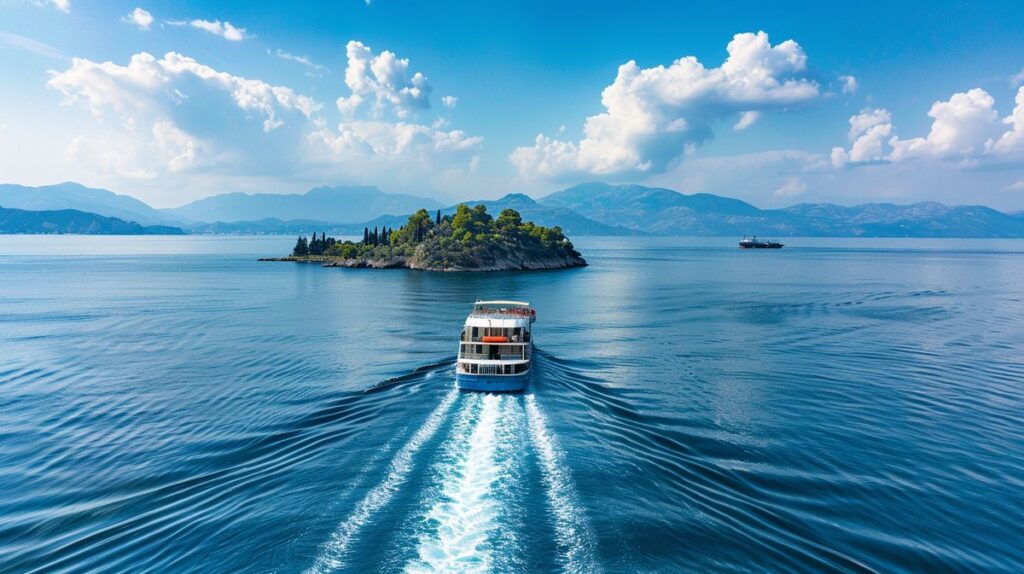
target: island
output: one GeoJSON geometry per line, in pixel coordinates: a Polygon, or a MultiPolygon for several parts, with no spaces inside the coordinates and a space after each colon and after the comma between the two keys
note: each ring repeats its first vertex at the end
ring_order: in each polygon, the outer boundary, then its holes
{"type": "Polygon", "coordinates": [[[396,230],[386,227],[364,228],[362,242],[340,241],[323,233],[308,238],[299,236],[291,256],[259,259],[263,261],[286,261],[321,264],[326,267],[373,268],[403,268],[433,271],[500,271],[556,269],[586,266],[586,262],[558,226],[550,228],[523,221],[521,215],[513,209],[505,209],[494,219],[483,204],[471,208],[460,203],[453,215],[442,215],[438,209],[434,217],[423,208],[409,217],[407,223],[396,230]]]}

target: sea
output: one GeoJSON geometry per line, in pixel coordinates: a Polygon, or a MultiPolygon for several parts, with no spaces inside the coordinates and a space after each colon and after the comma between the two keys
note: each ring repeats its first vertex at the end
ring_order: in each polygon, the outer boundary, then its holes
{"type": "Polygon", "coordinates": [[[0,573],[609,572],[980,572],[1024,572],[1024,240],[850,239],[788,238],[782,250],[741,251],[733,238],[579,237],[575,243],[591,265],[571,270],[482,274],[333,268],[256,260],[290,252],[294,237],[187,236],[179,237],[0,236],[0,573]],[[463,394],[453,385],[460,327],[476,299],[523,299],[536,307],[536,359],[527,392],[517,395],[463,394]]]}

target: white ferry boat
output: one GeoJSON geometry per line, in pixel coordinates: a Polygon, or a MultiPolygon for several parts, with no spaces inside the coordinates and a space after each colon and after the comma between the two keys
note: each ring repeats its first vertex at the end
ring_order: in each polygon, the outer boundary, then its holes
{"type": "Polygon", "coordinates": [[[531,329],[537,315],[527,302],[509,301],[477,301],[471,313],[467,318],[461,335],[456,372],[458,388],[475,391],[512,392],[525,390],[532,363],[533,343],[531,329]]]}

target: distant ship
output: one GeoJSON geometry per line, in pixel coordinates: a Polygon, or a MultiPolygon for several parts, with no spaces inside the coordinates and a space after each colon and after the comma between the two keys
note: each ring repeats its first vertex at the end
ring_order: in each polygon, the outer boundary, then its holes
{"type": "Polygon", "coordinates": [[[478,301],[466,320],[461,334],[456,373],[457,383],[460,389],[475,391],[506,392],[524,391],[532,363],[533,344],[531,330],[536,314],[527,302],[509,301],[478,301]]]}
{"type": "Polygon", "coordinates": [[[779,242],[765,241],[758,241],[757,236],[747,237],[745,236],[739,243],[739,247],[742,249],[777,249],[781,248],[785,245],[779,242]]]}

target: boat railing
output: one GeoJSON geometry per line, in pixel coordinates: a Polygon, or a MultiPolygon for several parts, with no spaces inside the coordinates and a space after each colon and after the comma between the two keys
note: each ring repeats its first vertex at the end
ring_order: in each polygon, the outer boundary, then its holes
{"type": "Polygon", "coordinates": [[[529,318],[535,315],[535,311],[527,307],[506,307],[502,308],[480,307],[475,307],[470,316],[487,317],[493,317],[497,316],[501,317],[518,318],[529,318]]]}

